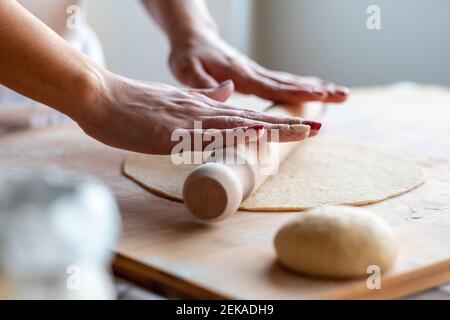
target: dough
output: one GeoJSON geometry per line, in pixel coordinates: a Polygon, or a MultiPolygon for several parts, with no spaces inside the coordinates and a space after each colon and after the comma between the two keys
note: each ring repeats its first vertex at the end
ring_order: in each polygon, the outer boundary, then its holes
{"type": "Polygon", "coordinates": [[[296,218],[282,227],[278,232],[275,238],[275,246],[279,263],[291,270],[314,276],[337,278],[362,277],[368,275],[367,268],[372,265],[378,266],[382,272],[386,270],[395,262],[398,251],[398,245],[394,234],[390,227],[380,218],[364,209],[340,206],[333,206],[319,208],[302,213],[296,218]]]}
{"type": "MultiPolygon", "coordinates": [[[[281,165],[278,173],[268,178],[257,191],[241,204],[241,209],[257,211],[287,211],[302,210],[327,205],[347,204],[352,205],[363,205],[377,202],[408,191],[421,184],[424,180],[424,173],[421,167],[408,161],[382,153],[365,146],[328,137],[312,138],[301,143],[281,165]]],[[[172,165],[170,156],[159,156],[136,154],[131,154],[126,160],[124,166],[124,173],[131,178],[152,191],[173,199],[182,200],[182,189],[184,180],[195,166],[191,165],[172,165]]]]}

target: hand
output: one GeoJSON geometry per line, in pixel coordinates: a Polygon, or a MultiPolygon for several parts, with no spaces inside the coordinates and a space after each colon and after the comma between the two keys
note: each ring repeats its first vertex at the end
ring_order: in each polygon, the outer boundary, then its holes
{"type": "Polygon", "coordinates": [[[296,104],[308,101],[319,101],[339,103],[347,100],[349,89],[316,78],[296,76],[286,73],[267,70],[225,43],[213,29],[191,36],[178,37],[172,44],[172,49],[169,60],[171,70],[180,82],[191,87],[204,88],[211,88],[216,87],[218,83],[229,79],[233,81],[237,91],[247,94],[253,94],[265,99],[290,104],[296,104]]]}
{"type": "MultiPolygon", "coordinates": [[[[171,136],[175,129],[187,129],[192,138],[194,134],[194,121],[201,121],[202,129],[217,129],[221,132],[225,146],[231,142],[225,140],[227,132],[240,128],[246,130],[253,129],[261,132],[279,129],[280,142],[291,141],[298,141],[317,134],[321,123],[300,119],[302,118],[274,116],[238,108],[222,103],[233,93],[233,83],[228,81],[210,89],[183,89],[161,84],[147,84],[120,77],[104,70],[100,88],[91,100],[90,105],[83,109],[91,112],[81,112],[80,115],[87,114],[80,119],[75,119],[83,130],[92,137],[114,147],[150,154],[170,154],[173,148],[179,141],[171,141],[171,136]]],[[[212,142],[206,141],[204,147],[212,142]]]]}

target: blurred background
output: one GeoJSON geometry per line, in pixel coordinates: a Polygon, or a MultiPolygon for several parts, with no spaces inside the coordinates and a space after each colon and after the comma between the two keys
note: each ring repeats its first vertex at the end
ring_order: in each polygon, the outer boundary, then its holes
{"type": "MultiPolygon", "coordinates": [[[[447,35],[450,30],[450,0],[370,0],[319,0],[206,0],[208,6],[226,40],[267,67],[304,75],[314,75],[346,85],[357,86],[384,84],[405,80],[450,85],[450,42],[447,35]],[[369,30],[366,25],[368,7],[375,4],[381,8],[381,30],[369,30]]],[[[98,34],[104,46],[107,65],[112,71],[140,80],[176,83],[167,66],[169,48],[164,36],[141,7],[140,1],[106,0],[89,0],[86,4],[88,22],[98,34]]]]}

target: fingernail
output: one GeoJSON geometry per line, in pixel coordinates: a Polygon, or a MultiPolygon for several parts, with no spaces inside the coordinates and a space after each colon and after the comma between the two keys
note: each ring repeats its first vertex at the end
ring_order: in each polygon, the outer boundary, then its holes
{"type": "Polygon", "coordinates": [[[289,126],[291,130],[296,132],[297,133],[302,133],[309,134],[310,130],[310,126],[301,124],[293,124],[289,126]]]}
{"type": "Polygon", "coordinates": [[[248,127],[247,126],[246,130],[252,129],[256,131],[258,131],[264,129],[264,125],[256,125],[248,127]]]}
{"type": "Polygon", "coordinates": [[[336,87],[335,91],[337,95],[342,95],[340,96],[348,95],[350,92],[349,88],[343,87],[339,87],[341,86],[337,87],[336,87]]]}
{"type": "Polygon", "coordinates": [[[320,122],[318,122],[314,121],[306,120],[301,122],[303,123],[301,124],[309,126],[311,129],[312,130],[320,130],[322,125],[320,122]]]}

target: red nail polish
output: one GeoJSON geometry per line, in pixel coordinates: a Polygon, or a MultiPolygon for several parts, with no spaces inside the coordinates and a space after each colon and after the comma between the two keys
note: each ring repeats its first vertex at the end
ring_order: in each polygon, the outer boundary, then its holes
{"type": "Polygon", "coordinates": [[[264,129],[264,125],[256,125],[248,127],[247,126],[246,130],[252,129],[256,131],[258,131],[264,129]]]}
{"type": "Polygon", "coordinates": [[[305,120],[307,121],[302,121],[302,124],[310,126],[311,130],[320,130],[322,125],[320,122],[311,121],[309,120],[305,120]]]}

